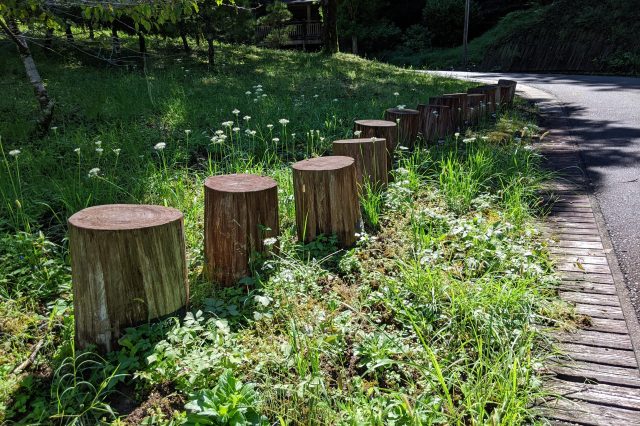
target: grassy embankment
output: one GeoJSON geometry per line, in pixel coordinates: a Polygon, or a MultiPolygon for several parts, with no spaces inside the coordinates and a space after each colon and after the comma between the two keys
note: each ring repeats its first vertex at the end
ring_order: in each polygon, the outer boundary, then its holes
{"type": "Polygon", "coordinates": [[[328,153],[331,140],[350,136],[354,118],[380,118],[385,108],[401,104],[412,106],[435,94],[465,90],[467,83],[427,76],[341,54],[333,58],[236,46],[221,46],[215,72],[208,72],[201,51],[189,58],[164,51],[153,53],[147,74],[87,65],[69,54],[37,59],[58,106],[53,131],[43,140],[29,139],[35,105],[16,54],[6,43],[0,46],[0,68],[6,71],[0,103],[3,154],[0,169],[0,406],[5,420],[67,424],[136,423],[146,418],[147,424],[227,424],[233,416],[268,423],[367,424],[473,423],[516,424],[531,421],[530,403],[542,392],[536,370],[551,350],[540,328],[554,323],[560,312],[554,293],[549,260],[535,222],[536,191],[545,176],[529,146],[536,127],[523,112],[510,111],[440,146],[399,153],[394,183],[384,192],[368,192],[362,199],[367,230],[354,250],[337,251],[331,236],[305,246],[296,243],[290,165],[296,159],[328,153]],[[184,211],[192,298],[190,315],[130,330],[121,341],[122,350],[104,356],[75,352],[65,218],[85,206],[113,202],[159,203],[184,211]],[[280,250],[255,262],[256,277],[233,289],[218,289],[202,280],[203,180],[207,176],[228,171],[270,174],[279,182],[281,222],[280,250]],[[43,345],[33,365],[17,376],[12,371],[42,339],[43,345]],[[159,142],[167,144],[164,150],[153,150],[159,142]]]}

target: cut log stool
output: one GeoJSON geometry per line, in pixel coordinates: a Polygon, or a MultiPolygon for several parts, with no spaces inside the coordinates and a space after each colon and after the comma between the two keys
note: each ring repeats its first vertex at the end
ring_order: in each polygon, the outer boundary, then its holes
{"type": "Polygon", "coordinates": [[[94,343],[102,353],[114,350],[124,328],[138,325],[180,311],[188,303],[188,287],[182,212],[172,208],[147,205],[102,205],[81,210],[69,218],[69,230],[74,300],[75,338],[78,349],[94,343]]]}
{"type": "Polygon", "coordinates": [[[507,105],[512,105],[515,97],[516,88],[517,86],[517,82],[513,80],[501,79],[498,81],[498,85],[500,88],[500,96],[501,102],[507,105]]]}
{"type": "Polygon", "coordinates": [[[454,133],[453,122],[451,118],[451,114],[450,107],[443,105],[426,105],[420,104],[418,108],[420,112],[423,137],[427,143],[442,140],[454,133]]]}
{"type": "Polygon", "coordinates": [[[276,181],[268,177],[246,174],[234,174],[209,177],[205,182],[205,229],[204,241],[206,264],[206,274],[209,279],[225,286],[233,285],[242,278],[250,276],[250,262],[252,254],[264,252],[264,239],[279,236],[278,198],[276,181]]]}
{"type": "Polygon", "coordinates": [[[467,118],[467,122],[471,125],[476,125],[485,117],[487,112],[486,107],[486,100],[487,96],[484,94],[468,94],[466,98],[467,100],[466,110],[467,118]]]}
{"type": "Polygon", "coordinates": [[[355,234],[361,229],[361,218],[356,179],[355,161],[352,157],[340,156],[329,156],[303,160],[292,165],[298,239],[302,241],[311,243],[319,234],[330,235],[336,234],[341,247],[349,247],[355,244],[356,240],[355,234]]]}
{"type": "Polygon", "coordinates": [[[486,103],[487,113],[490,114],[495,113],[499,108],[501,100],[500,99],[500,95],[501,91],[500,87],[496,84],[497,85],[485,85],[474,88],[468,89],[468,94],[485,94],[486,98],[485,103],[486,103]]]}
{"type": "Polygon", "coordinates": [[[466,117],[466,113],[465,110],[467,93],[456,93],[452,94],[446,94],[436,97],[429,98],[429,105],[443,105],[449,107],[454,130],[460,131],[464,130],[466,117]]]}
{"type": "Polygon", "coordinates": [[[367,184],[372,188],[382,188],[387,186],[388,180],[386,145],[385,139],[372,137],[374,138],[366,138],[339,140],[333,142],[333,153],[338,156],[344,156],[354,158],[356,170],[356,179],[360,192],[367,184]]]}
{"type": "Polygon", "coordinates": [[[375,137],[385,139],[387,150],[387,170],[390,175],[393,168],[393,162],[395,150],[398,144],[398,132],[396,122],[381,120],[356,120],[354,126],[354,132],[361,132],[360,137],[363,138],[370,138],[375,137]]]}
{"type": "Polygon", "coordinates": [[[420,120],[420,116],[418,110],[408,109],[392,108],[385,111],[385,120],[388,121],[398,123],[398,144],[412,150],[414,149],[419,130],[420,120]]]}

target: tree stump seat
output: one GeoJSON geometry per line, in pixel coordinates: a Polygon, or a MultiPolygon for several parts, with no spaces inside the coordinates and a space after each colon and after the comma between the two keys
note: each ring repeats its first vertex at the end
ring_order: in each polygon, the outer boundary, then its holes
{"type": "Polygon", "coordinates": [[[412,150],[414,149],[419,130],[420,118],[419,112],[413,109],[399,108],[390,108],[385,111],[385,120],[388,121],[398,123],[398,139],[397,144],[412,150]]]}
{"type": "Polygon", "coordinates": [[[467,101],[466,108],[467,122],[471,125],[477,125],[483,119],[484,119],[487,113],[486,105],[486,101],[487,97],[486,94],[471,94],[471,93],[466,96],[467,101]]]}
{"type": "Polygon", "coordinates": [[[277,183],[272,178],[248,174],[233,174],[208,177],[204,183],[205,195],[204,242],[206,265],[206,275],[210,280],[225,286],[233,285],[243,278],[251,275],[250,267],[251,255],[265,251],[264,240],[268,238],[277,237],[279,233],[278,202],[277,183]]]}
{"type": "Polygon", "coordinates": [[[390,175],[393,168],[393,163],[395,150],[398,144],[398,127],[395,121],[379,120],[356,120],[354,124],[354,132],[360,132],[360,138],[371,138],[373,137],[385,139],[387,151],[387,170],[390,175]]]}
{"type": "Polygon", "coordinates": [[[386,145],[385,139],[373,137],[374,138],[363,138],[339,140],[333,142],[333,151],[334,155],[354,158],[356,170],[356,180],[358,184],[358,189],[362,192],[364,187],[368,185],[372,188],[382,188],[387,186],[388,180],[386,145]]]}
{"type": "Polygon", "coordinates": [[[469,89],[468,90],[468,94],[482,94],[486,95],[485,103],[487,110],[487,114],[492,114],[499,110],[501,100],[500,97],[500,87],[496,84],[494,85],[485,85],[469,89]]]}
{"type": "Polygon", "coordinates": [[[351,157],[341,156],[328,156],[304,160],[298,162],[292,165],[297,232],[300,241],[311,242],[319,235],[337,235],[340,247],[352,247],[356,241],[356,234],[361,228],[361,219],[356,178],[355,160],[351,157]]]}
{"type": "Polygon", "coordinates": [[[94,344],[100,352],[109,352],[115,349],[118,340],[125,328],[138,325],[180,311],[188,302],[187,270],[182,213],[175,209],[161,206],[116,204],[90,207],[76,213],[68,219],[74,301],[75,337],[78,349],[94,344]]]}
{"type": "Polygon", "coordinates": [[[508,105],[512,105],[514,100],[517,85],[517,81],[505,79],[501,79],[498,81],[498,85],[500,88],[500,96],[501,102],[508,105]]]}
{"type": "Polygon", "coordinates": [[[444,105],[426,105],[422,104],[418,106],[420,112],[423,137],[427,143],[432,142],[436,142],[445,139],[454,133],[453,121],[451,117],[451,107],[444,105]]]}
{"type": "Polygon", "coordinates": [[[464,130],[466,118],[466,102],[467,93],[454,93],[452,94],[446,94],[436,97],[429,98],[429,105],[441,105],[448,106],[450,109],[451,118],[454,131],[460,131],[464,130]]]}

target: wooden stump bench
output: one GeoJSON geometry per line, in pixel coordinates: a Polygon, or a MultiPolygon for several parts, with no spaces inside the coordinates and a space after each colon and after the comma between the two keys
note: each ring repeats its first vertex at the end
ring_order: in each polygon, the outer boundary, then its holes
{"type": "Polygon", "coordinates": [[[250,266],[251,255],[264,252],[264,242],[266,238],[277,237],[279,233],[278,202],[277,186],[276,181],[268,177],[247,174],[218,175],[207,178],[204,185],[205,193],[204,243],[206,264],[206,275],[210,280],[226,286],[232,285],[241,279],[251,275],[250,266]]]}
{"type": "Polygon", "coordinates": [[[468,94],[466,98],[467,102],[466,108],[467,120],[470,125],[476,125],[482,120],[486,117],[487,111],[486,106],[486,102],[487,96],[484,94],[468,94]]]}
{"type": "Polygon", "coordinates": [[[387,170],[390,174],[393,168],[393,163],[395,150],[398,144],[398,128],[396,122],[381,120],[356,120],[354,124],[354,132],[361,132],[360,137],[363,138],[371,138],[373,137],[385,139],[387,150],[387,170]]]}
{"type": "Polygon", "coordinates": [[[498,85],[500,88],[500,95],[501,103],[508,105],[512,105],[514,100],[517,85],[517,81],[505,79],[501,79],[498,81],[498,85]]]}
{"type": "Polygon", "coordinates": [[[461,132],[465,129],[466,113],[467,93],[455,93],[453,94],[445,94],[441,96],[429,98],[429,105],[441,105],[448,106],[450,109],[451,118],[453,127],[453,130],[461,132]]]}
{"type": "Polygon", "coordinates": [[[172,208],[147,205],[103,205],[83,209],[69,218],[69,234],[74,302],[75,336],[77,347],[82,349],[93,343],[101,353],[114,350],[123,330],[176,312],[184,308],[188,301],[188,285],[182,213],[172,208]]]}
{"type": "Polygon", "coordinates": [[[442,140],[454,133],[453,122],[451,118],[451,110],[449,106],[443,105],[424,105],[422,104],[417,107],[420,112],[421,122],[421,127],[424,139],[427,143],[442,140]]]}
{"type": "Polygon", "coordinates": [[[372,188],[382,188],[387,186],[388,182],[386,143],[385,139],[372,137],[374,138],[365,138],[338,140],[333,142],[333,154],[339,156],[344,156],[354,158],[356,170],[356,180],[361,194],[364,187],[368,185],[372,188]]]}
{"type": "Polygon", "coordinates": [[[468,92],[470,94],[482,94],[486,95],[485,103],[487,110],[487,114],[492,114],[499,110],[500,102],[500,88],[497,84],[495,85],[485,85],[474,88],[469,89],[468,92]]]}
{"type": "Polygon", "coordinates": [[[301,241],[312,242],[320,233],[328,236],[335,234],[341,247],[352,247],[356,241],[356,234],[361,228],[361,218],[356,179],[356,172],[355,161],[352,157],[340,156],[329,156],[303,160],[292,165],[298,239],[301,241]]]}
{"type": "Polygon", "coordinates": [[[412,109],[391,108],[386,110],[385,115],[385,120],[388,121],[398,123],[398,145],[403,146],[411,150],[414,149],[419,130],[420,118],[419,111],[412,109]]]}

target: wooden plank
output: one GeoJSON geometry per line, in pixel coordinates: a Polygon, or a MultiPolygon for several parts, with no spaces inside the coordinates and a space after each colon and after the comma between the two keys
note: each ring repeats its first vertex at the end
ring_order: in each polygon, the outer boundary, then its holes
{"type": "Polygon", "coordinates": [[[562,263],[555,264],[556,270],[560,271],[575,272],[595,273],[604,274],[610,274],[611,271],[608,265],[596,264],[585,264],[578,262],[566,262],[562,263]]]}
{"type": "Polygon", "coordinates": [[[605,347],[613,349],[633,350],[633,346],[628,335],[601,332],[586,330],[579,330],[575,332],[570,332],[554,333],[553,335],[558,341],[566,343],[572,343],[593,346],[605,347]]]}
{"type": "Polygon", "coordinates": [[[572,359],[591,363],[611,365],[620,367],[639,368],[636,360],[634,351],[583,345],[571,343],[561,343],[557,346],[572,359]]]}
{"type": "Polygon", "coordinates": [[[598,226],[594,218],[567,217],[561,216],[548,216],[546,218],[549,222],[561,224],[571,223],[572,224],[586,224],[590,226],[598,226]]]}
{"type": "Polygon", "coordinates": [[[561,254],[581,256],[595,256],[602,257],[606,256],[605,250],[591,249],[570,248],[554,247],[548,247],[548,251],[552,254],[561,254]]]}
{"type": "Polygon", "coordinates": [[[558,291],[571,291],[578,292],[587,293],[591,295],[594,294],[615,295],[617,294],[615,286],[611,284],[597,283],[584,282],[576,281],[563,281],[558,286],[558,291]]]}
{"type": "Polygon", "coordinates": [[[585,315],[595,318],[611,319],[624,320],[624,316],[620,307],[602,306],[596,305],[592,305],[577,303],[575,305],[576,312],[585,315]]]}
{"type": "Polygon", "coordinates": [[[633,368],[619,367],[602,364],[596,364],[580,361],[564,361],[566,362],[555,361],[547,364],[548,370],[559,376],[559,379],[566,379],[570,381],[581,381],[588,380],[595,381],[606,384],[636,388],[640,389],[640,375],[637,368],[633,368]]]}
{"type": "Polygon", "coordinates": [[[550,218],[576,218],[593,219],[594,221],[594,216],[592,212],[588,212],[586,213],[582,212],[566,211],[552,211],[549,215],[550,218]]]}
{"type": "Polygon", "coordinates": [[[560,298],[566,301],[578,303],[597,305],[601,306],[605,306],[620,307],[620,303],[619,299],[617,295],[600,295],[588,294],[577,292],[559,292],[560,298]]]}
{"type": "Polygon", "coordinates": [[[559,277],[564,280],[577,281],[587,281],[597,283],[608,283],[613,284],[613,278],[611,274],[598,274],[594,273],[574,272],[562,271],[558,273],[559,277]]]}
{"type": "Polygon", "coordinates": [[[591,206],[570,205],[566,205],[561,203],[557,203],[552,206],[552,212],[569,212],[588,213],[593,214],[591,206]]]}
{"type": "Polygon", "coordinates": [[[579,222],[563,221],[557,221],[559,222],[552,223],[548,225],[548,229],[566,228],[569,229],[585,229],[597,231],[598,230],[596,222],[590,223],[579,222]]]}
{"type": "Polygon", "coordinates": [[[640,389],[609,385],[605,384],[583,383],[564,381],[554,379],[545,383],[545,389],[562,397],[574,400],[579,400],[638,411],[640,408],[640,389]]]}
{"type": "Polygon", "coordinates": [[[593,249],[597,249],[604,250],[603,246],[601,242],[574,241],[570,240],[558,240],[560,241],[550,243],[550,245],[554,245],[558,247],[582,248],[593,249]]]}
{"type": "Polygon", "coordinates": [[[595,404],[584,401],[574,401],[563,399],[556,399],[547,403],[537,410],[543,417],[559,420],[572,422],[576,422],[580,424],[598,426],[627,426],[638,425],[639,414],[636,410],[632,410],[595,404]]]}
{"type": "Polygon", "coordinates": [[[601,256],[595,256],[585,255],[583,256],[570,254],[558,255],[552,255],[551,258],[559,263],[568,262],[577,262],[581,264],[604,265],[608,265],[607,257],[601,256]]]}
{"type": "Polygon", "coordinates": [[[590,226],[576,227],[562,226],[565,224],[559,224],[559,225],[549,229],[549,235],[559,235],[563,234],[578,235],[597,236],[600,237],[599,232],[597,228],[590,226]]]}
{"type": "Polygon", "coordinates": [[[625,320],[614,319],[598,318],[592,317],[587,324],[582,325],[582,329],[589,330],[598,331],[612,333],[623,334],[628,335],[629,332],[625,320]]]}
{"type": "Polygon", "coordinates": [[[555,232],[551,234],[553,239],[561,240],[578,241],[595,241],[600,242],[601,238],[599,234],[592,234],[570,233],[563,233],[555,232]]]}

